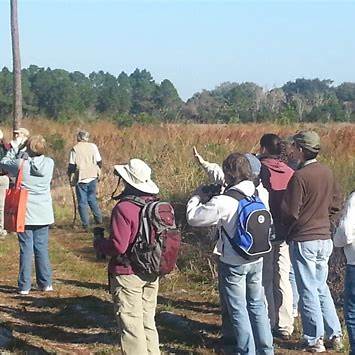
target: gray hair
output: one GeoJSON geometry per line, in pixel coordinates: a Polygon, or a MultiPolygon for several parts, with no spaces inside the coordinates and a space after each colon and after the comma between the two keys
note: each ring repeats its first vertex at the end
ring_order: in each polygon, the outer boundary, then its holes
{"type": "Polygon", "coordinates": [[[79,142],[83,142],[81,141],[87,142],[89,139],[89,132],[85,130],[80,130],[77,134],[77,141],[79,142]]]}

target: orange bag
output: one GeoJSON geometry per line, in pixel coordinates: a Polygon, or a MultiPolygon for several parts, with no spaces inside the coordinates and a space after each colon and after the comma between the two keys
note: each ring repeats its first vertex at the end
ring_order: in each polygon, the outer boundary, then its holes
{"type": "Polygon", "coordinates": [[[23,176],[23,160],[20,165],[17,177],[15,186],[6,190],[5,202],[4,211],[4,229],[10,232],[24,232],[25,228],[25,221],[26,211],[28,196],[28,190],[24,189],[21,185],[23,176]]]}

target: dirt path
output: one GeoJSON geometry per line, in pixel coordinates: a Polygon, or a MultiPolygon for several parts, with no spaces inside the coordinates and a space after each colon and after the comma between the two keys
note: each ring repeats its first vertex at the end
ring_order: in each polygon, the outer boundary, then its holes
{"type": "MultiPolygon", "coordinates": [[[[92,248],[91,235],[58,229],[52,229],[51,234],[51,257],[54,279],[54,292],[44,293],[34,289],[27,297],[16,294],[16,284],[18,264],[18,249],[16,235],[10,235],[4,241],[0,241],[0,257],[1,261],[0,278],[0,329],[12,330],[12,339],[5,349],[18,353],[28,352],[39,353],[119,353],[118,340],[110,297],[106,290],[106,274],[105,263],[96,261],[92,248]]],[[[218,342],[220,326],[218,302],[218,296],[214,285],[187,276],[177,272],[161,282],[157,319],[162,349],[165,353],[186,354],[192,353],[207,354],[219,353],[220,346],[218,342]]],[[[296,336],[292,341],[275,344],[276,354],[299,354],[298,340],[296,336]]]]}

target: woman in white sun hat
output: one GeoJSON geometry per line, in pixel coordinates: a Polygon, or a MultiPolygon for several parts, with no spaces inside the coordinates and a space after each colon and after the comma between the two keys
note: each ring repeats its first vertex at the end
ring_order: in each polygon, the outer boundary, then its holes
{"type": "Polygon", "coordinates": [[[118,202],[112,211],[111,220],[110,235],[108,239],[102,238],[97,238],[94,243],[95,249],[100,253],[111,256],[108,267],[111,294],[113,298],[118,325],[120,329],[121,346],[123,354],[160,354],[158,334],[155,323],[155,312],[157,303],[158,287],[158,277],[148,277],[137,274],[131,266],[128,258],[125,254],[133,243],[139,229],[141,207],[129,200],[128,196],[138,197],[146,202],[156,200],[159,189],[151,178],[151,169],[145,162],[139,159],[131,159],[127,165],[114,165],[114,174],[124,181],[124,190],[118,197],[118,202]]]}

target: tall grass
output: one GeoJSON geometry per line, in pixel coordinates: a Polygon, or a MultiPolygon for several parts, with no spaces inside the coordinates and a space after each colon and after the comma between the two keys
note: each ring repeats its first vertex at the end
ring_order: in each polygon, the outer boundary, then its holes
{"type": "MultiPolygon", "coordinates": [[[[196,146],[200,153],[210,161],[221,162],[226,155],[233,151],[246,152],[250,151],[257,152],[259,139],[264,133],[273,132],[284,136],[288,136],[301,129],[314,129],[320,134],[322,143],[322,152],[319,158],[333,169],[335,175],[345,194],[355,188],[355,125],[348,124],[306,125],[294,125],[290,126],[269,124],[227,125],[177,125],[179,124],[142,126],[137,125],[121,129],[111,122],[105,120],[83,124],[81,121],[60,123],[42,119],[24,121],[24,126],[30,129],[31,133],[42,134],[46,137],[49,144],[49,155],[55,159],[56,164],[55,177],[53,183],[53,191],[54,199],[57,209],[63,218],[69,213],[72,200],[66,178],[66,168],[68,161],[69,150],[75,143],[75,134],[79,128],[86,128],[91,134],[91,138],[98,146],[103,159],[104,168],[99,191],[100,199],[104,209],[109,210],[112,206],[109,201],[109,197],[116,184],[116,179],[112,173],[114,164],[126,163],[130,158],[137,157],[143,159],[151,166],[153,173],[153,178],[160,187],[162,196],[182,203],[194,188],[204,180],[204,175],[193,160],[192,147],[196,146]]],[[[9,134],[9,127],[4,131],[9,134]]]]}

